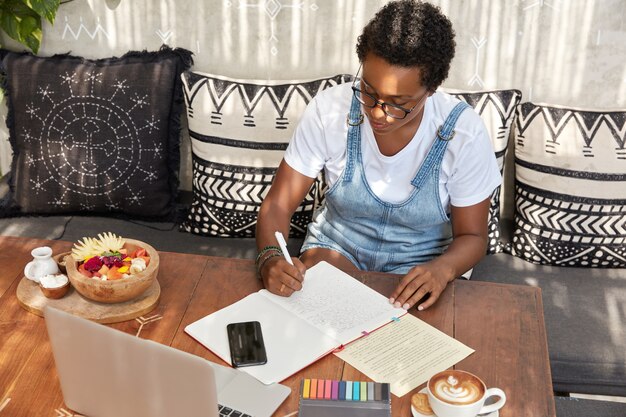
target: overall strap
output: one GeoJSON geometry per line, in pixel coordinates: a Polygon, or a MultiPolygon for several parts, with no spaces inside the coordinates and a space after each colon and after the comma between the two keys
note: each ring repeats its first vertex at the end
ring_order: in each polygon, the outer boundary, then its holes
{"type": "Polygon", "coordinates": [[[453,109],[447,117],[443,125],[438,128],[435,141],[432,146],[423,163],[416,175],[411,182],[412,185],[419,189],[423,184],[430,173],[435,171],[443,158],[448,142],[452,140],[455,134],[454,128],[459,117],[464,110],[470,107],[466,102],[459,102],[453,109]]]}
{"type": "Polygon", "coordinates": [[[355,164],[360,155],[360,141],[361,137],[360,132],[360,126],[363,122],[364,116],[361,111],[361,103],[353,96],[349,113],[347,119],[348,128],[346,149],[347,153],[346,158],[346,164],[343,175],[343,181],[347,182],[351,180],[355,168],[355,164]]]}

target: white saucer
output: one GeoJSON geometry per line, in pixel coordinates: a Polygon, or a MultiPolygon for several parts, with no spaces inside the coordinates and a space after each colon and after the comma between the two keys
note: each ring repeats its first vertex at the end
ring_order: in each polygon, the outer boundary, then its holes
{"type": "MultiPolygon", "coordinates": [[[[411,410],[413,417],[436,417],[435,414],[428,415],[418,412],[411,404],[411,410]]],[[[499,410],[494,411],[494,412],[486,414],[481,414],[476,417],[499,417],[499,410]]],[[[421,389],[418,393],[426,393],[426,388],[421,389]]]]}

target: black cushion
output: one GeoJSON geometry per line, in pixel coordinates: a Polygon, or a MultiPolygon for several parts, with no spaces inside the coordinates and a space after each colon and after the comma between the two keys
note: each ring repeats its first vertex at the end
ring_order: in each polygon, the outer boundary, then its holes
{"type": "Polygon", "coordinates": [[[66,55],[40,57],[25,53],[15,53],[2,50],[2,70],[6,76],[6,92],[9,110],[7,121],[13,153],[9,182],[11,194],[0,203],[0,214],[33,213],[39,214],[84,212],[117,213],[140,217],[164,217],[172,214],[178,188],[180,113],[182,106],[181,72],[191,64],[191,51],[164,47],[158,52],[131,52],[119,58],[92,60],[66,55]]]}
{"type": "Polygon", "coordinates": [[[626,269],[601,269],[545,266],[533,264],[507,254],[488,255],[473,269],[472,280],[536,286],[541,288],[554,391],[626,396],[626,269]]]}

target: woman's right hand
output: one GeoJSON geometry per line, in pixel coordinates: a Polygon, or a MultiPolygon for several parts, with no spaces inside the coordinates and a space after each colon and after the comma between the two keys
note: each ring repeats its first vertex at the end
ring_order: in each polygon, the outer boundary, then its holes
{"type": "Polygon", "coordinates": [[[267,290],[274,294],[287,297],[302,289],[302,284],[306,270],[305,265],[301,262],[299,258],[291,257],[294,265],[290,265],[283,256],[276,256],[267,260],[262,266],[260,273],[264,285],[267,290]]]}

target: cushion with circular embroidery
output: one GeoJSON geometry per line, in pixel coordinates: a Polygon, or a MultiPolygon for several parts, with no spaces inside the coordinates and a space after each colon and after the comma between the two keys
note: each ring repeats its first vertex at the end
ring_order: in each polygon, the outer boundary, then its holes
{"type": "Polygon", "coordinates": [[[9,179],[10,193],[2,202],[2,214],[30,213],[41,214],[86,212],[93,213],[115,213],[141,217],[166,217],[172,215],[178,187],[180,116],[182,105],[182,90],[180,86],[180,74],[191,65],[191,51],[164,47],[155,52],[131,52],[119,58],[89,60],[68,55],[40,57],[27,53],[2,52],[2,69],[6,77],[6,92],[9,108],[7,120],[13,154],[9,179]]]}

